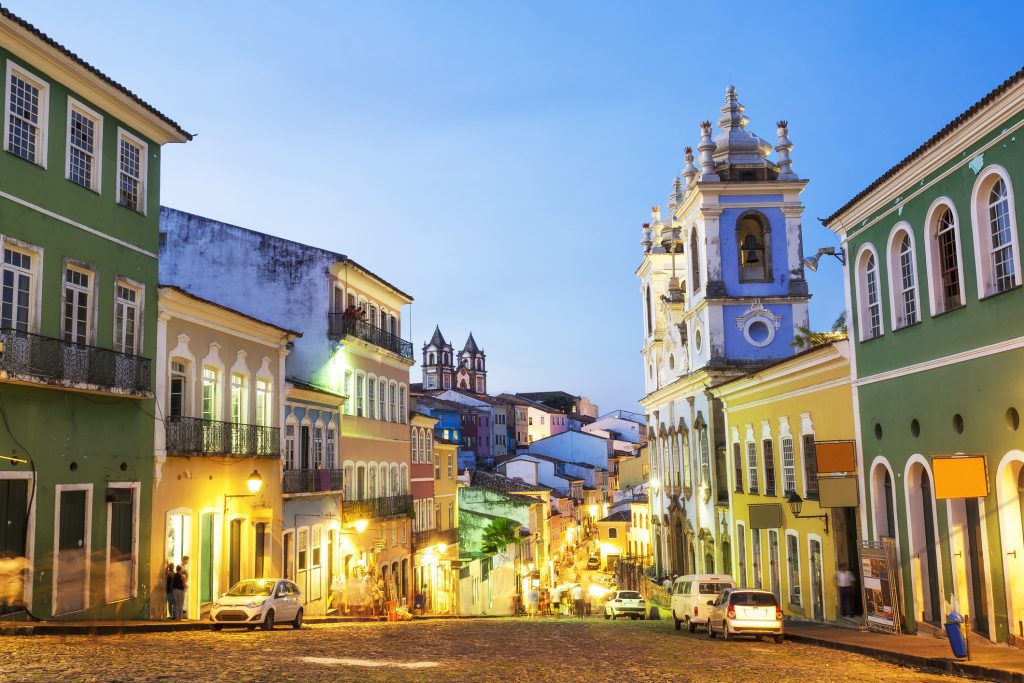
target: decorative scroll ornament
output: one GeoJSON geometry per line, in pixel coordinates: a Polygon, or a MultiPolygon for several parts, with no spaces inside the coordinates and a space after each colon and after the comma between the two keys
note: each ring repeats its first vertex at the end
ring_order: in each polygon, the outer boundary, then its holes
{"type": "Polygon", "coordinates": [[[755,318],[764,320],[771,323],[776,330],[781,327],[782,317],[775,315],[764,306],[760,299],[755,299],[750,308],[736,319],[738,329],[744,330],[748,322],[755,318]]]}

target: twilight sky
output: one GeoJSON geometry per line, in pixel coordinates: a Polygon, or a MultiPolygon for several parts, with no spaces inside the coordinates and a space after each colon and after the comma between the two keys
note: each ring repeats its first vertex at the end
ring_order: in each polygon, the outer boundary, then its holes
{"type": "MultiPolygon", "coordinates": [[[[167,146],[163,154],[162,204],[345,253],[416,297],[403,331],[418,351],[437,323],[459,349],[471,330],[488,355],[490,393],[560,389],[589,396],[604,411],[629,408],[642,396],[641,302],[633,272],[640,262],[640,228],[653,204],[664,205],[686,145],[696,145],[700,120],[717,120],[726,84],[734,82],[754,132],[774,143],[776,119],[789,119],[795,172],[811,181],[803,196],[805,252],[837,241],[815,218],[829,214],[1023,64],[1019,33],[1024,4],[943,2],[832,3],[560,2],[313,2],[96,0],[87,11],[67,0],[2,0],[3,4],[141,96],[198,137],[187,145],[167,146]]],[[[843,309],[840,264],[829,259],[810,274],[812,327],[826,329],[843,309]]]]}

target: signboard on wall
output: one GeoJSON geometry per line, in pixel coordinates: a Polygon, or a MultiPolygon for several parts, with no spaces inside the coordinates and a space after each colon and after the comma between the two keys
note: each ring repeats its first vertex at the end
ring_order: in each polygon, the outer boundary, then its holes
{"type": "Polygon", "coordinates": [[[987,469],[987,459],[985,455],[946,455],[931,457],[932,470],[935,483],[935,499],[952,499],[986,497],[989,493],[987,469]]]}
{"type": "Polygon", "coordinates": [[[821,441],[815,443],[815,450],[818,474],[848,474],[857,473],[855,441],[821,441]]]}
{"type": "Polygon", "coordinates": [[[819,477],[818,481],[819,493],[819,506],[825,508],[858,507],[858,481],[855,475],[850,476],[830,477],[819,477]]]}
{"type": "Polygon", "coordinates": [[[900,632],[899,595],[899,577],[894,544],[891,540],[880,542],[861,541],[861,575],[866,626],[872,630],[891,633],[900,632]]]}
{"type": "Polygon", "coordinates": [[[750,504],[748,507],[748,521],[751,529],[777,529],[782,527],[782,523],[783,517],[781,504],[776,503],[772,504],[750,504]]]}

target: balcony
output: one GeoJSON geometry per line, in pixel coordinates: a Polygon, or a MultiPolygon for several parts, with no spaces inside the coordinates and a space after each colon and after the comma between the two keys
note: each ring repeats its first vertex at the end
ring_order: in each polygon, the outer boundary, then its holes
{"type": "Polygon", "coordinates": [[[343,479],[341,469],[299,469],[297,470],[286,470],[283,474],[283,494],[304,494],[334,492],[341,492],[343,479]]]}
{"type": "Polygon", "coordinates": [[[414,360],[412,343],[401,338],[364,320],[342,313],[328,313],[329,323],[329,336],[336,339],[350,335],[396,354],[411,361],[414,360]]]}
{"type": "Polygon", "coordinates": [[[437,529],[418,531],[414,531],[412,535],[413,549],[419,549],[440,544],[451,546],[459,543],[459,535],[457,527],[452,529],[441,530],[437,529]]]}
{"type": "Polygon", "coordinates": [[[8,379],[61,386],[68,388],[101,391],[151,398],[151,361],[147,358],[5,328],[0,331],[0,370],[8,379]]]}
{"type": "Polygon", "coordinates": [[[244,457],[257,457],[280,458],[280,429],[275,427],[216,421],[190,417],[173,416],[165,419],[166,435],[166,449],[168,453],[184,455],[222,455],[244,457]]]}
{"type": "Polygon", "coordinates": [[[342,505],[343,511],[343,521],[347,523],[354,522],[361,519],[382,519],[391,517],[408,515],[412,507],[412,495],[396,495],[362,500],[345,500],[342,505]]]}

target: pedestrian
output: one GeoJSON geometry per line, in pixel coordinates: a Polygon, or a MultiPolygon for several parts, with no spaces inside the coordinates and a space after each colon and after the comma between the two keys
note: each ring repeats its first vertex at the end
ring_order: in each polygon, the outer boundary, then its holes
{"type": "Polygon", "coordinates": [[[185,577],[182,566],[178,565],[172,578],[173,608],[173,613],[172,618],[175,620],[181,620],[183,615],[183,611],[185,588],[185,577]]]}
{"type": "Polygon", "coordinates": [[[584,616],[585,604],[584,595],[584,590],[581,584],[577,584],[571,591],[571,598],[573,602],[575,617],[582,619],[584,616]]]}
{"type": "Polygon", "coordinates": [[[846,563],[839,564],[839,570],[836,575],[836,580],[840,595],[840,617],[851,617],[855,616],[854,593],[854,586],[856,579],[855,575],[850,571],[846,563]]]}
{"type": "Polygon", "coordinates": [[[531,587],[528,594],[528,598],[527,609],[528,615],[532,618],[537,616],[539,603],[539,593],[537,587],[531,587]]]}
{"type": "Polygon", "coordinates": [[[167,614],[167,619],[173,619],[175,611],[174,604],[173,586],[175,571],[175,566],[173,562],[168,562],[165,568],[165,591],[167,614]]]}
{"type": "Polygon", "coordinates": [[[562,591],[557,587],[551,589],[550,594],[550,600],[552,608],[552,612],[557,616],[559,614],[561,597],[562,591]]]}
{"type": "Polygon", "coordinates": [[[190,575],[189,556],[186,555],[182,557],[181,570],[183,583],[184,583],[182,607],[182,614],[180,618],[188,619],[187,610],[187,606],[189,597],[190,585],[190,575]]]}

